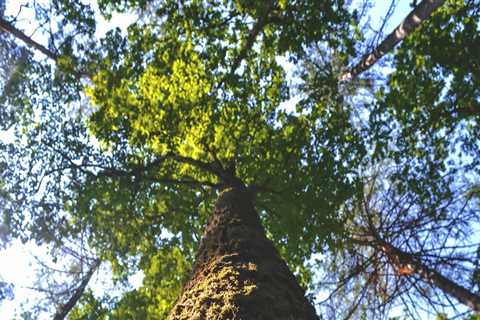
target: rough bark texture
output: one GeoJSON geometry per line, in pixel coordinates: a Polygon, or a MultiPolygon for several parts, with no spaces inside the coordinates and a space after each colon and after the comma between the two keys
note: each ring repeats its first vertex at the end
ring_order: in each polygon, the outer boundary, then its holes
{"type": "Polygon", "coordinates": [[[224,190],[217,201],[214,214],[205,231],[199,249],[191,278],[185,286],[168,319],[172,320],[185,319],[193,320],[198,319],[258,319],[295,320],[318,319],[314,309],[305,297],[305,292],[298,284],[295,278],[270,241],[266,237],[258,215],[254,209],[248,192],[238,187],[224,190]]]}
{"type": "Polygon", "coordinates": [[[372,52],[367,54],[352,68],[347,72],[343,74],[340,78],[341,81],[349,81],[356,77],[361,73],[367,70],[371,67],[382,57],[391,50],[399,43],[411,33],[425,20],[439,7],[444,4],[445,0],[423,0],[420,4],[415,7],[402,22],[399,26],[384,39],[380,45],[375,48],[372,52]]]}

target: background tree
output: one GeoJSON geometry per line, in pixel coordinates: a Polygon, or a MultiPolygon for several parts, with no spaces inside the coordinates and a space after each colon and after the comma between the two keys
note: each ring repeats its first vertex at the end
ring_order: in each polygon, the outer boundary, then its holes
{"type": "Polygon", "coordinates": [[[443,5],[445,1],[441,0],[424,0],[419,3],[405,18],[399,26],[394,29],[375,49],[363,56],[359,62],[358,62],[340,77],[341,81],[349,81],[370,68],[387,53],[393,50],[394,47],[404,39],[422,23],[427,20],[434,11],[439,7],[443,5]]]}
{"type": "Polygon", "coordinates": [[[365,314],[370,318],[383,319],[389,309],[400,305],[405,307],[406,314],[413,318],[423,317],[419,311],[435,314],[453,310],[459,314],[465,312],[465,308],[458,308],[458,304],[464,304],[470,309],[476,310],[479,306],[478,284],[475,279],[479,244],[474,232],[478,226],[478,201],[469,190],[470,186],[464,182],[456,182],[451,195],[436,199],[426,205],[418,195],[413,192],[404,190],[400,193],[396,184],[395,167],[383,165],[374,171],[372,177],[366,180],[364,195],[345,206],[344,213],[348,218],[349,231],[339,241],[337,254],[331,256],[327,259],[329,266],[325,272],[325,281],[333,287],[329,298],[323,302],[327,310],[334,307],[336,318],[365,314]],[[425,310],[420,309],[420,300],[424,302],[425,310]]]}
{"type": "MultiPolygon", "coordinates": [[[[372,153],[374,159],[391,159],[394,164],[394,174],[388,180],[398,196],[417,200],[411,202],[415,211],[419,208],[442,208],[446,205],[434,204],[439,200],[450,205],[442,219],[426,215],[419,220],[430,221],[429,233],[445,232],[440,239],[429,236],[429,240],[436,239],[436,248],[430,248],[433,252],[423,252],[430,245],[414,224],[404,224],[394,236],[403,239],[399,246],[410,245],[403,251],[413,253],[430,268],[442,273],[478,297],[478,289],[473,281],[477,260],[477,240],[471,239],[462,245],[470,225],[475,230],[478,217],[478,206],[468,205],[470,197],[466,191],[474,177],[478,177],[476,131],[478,127],[478,115],[469,106],[475,105],[479,93],[474,90],[457,90],[461,87],[478,87],[473,84],[476,76],[475,57],[470,54],[477,43],[475,29],[478,24],[478,1],[462,2],[451,1],[434,13],[431,18],[403,42],[394,58],[395,69],[388,82],[377,94],[377,101],[365,126],[374,138],[372,153]],[[450,245],[440,245],[447,234],[451,237],[450,245]],[[459,51],[447,49],[458,46],[466,52],[458,55],[459,51]],[[422,244],[411,245],[412,240],[422,244]],[[467,276],[461,280],[459,274],[467,276]],[[459,207],[455,203],[466,204],[459,207]],[[464,270],[460,274],[456,270],[464,270]]],[[[428,305],[436,305],[437,309],[449,304],[456,305],[454,300],[445,298],[438,288],[425,288],[418,276],[418,271],[412,275],[394,278],[395,268],[388,264],[388,258],[384,255],[386,266],[382,267],[384,278],[389,278],[380,285],[375,281],[378,277],[377,258],[368,261],[364,268],[354,269],[363,276],[348,278],[356,273],[345,271],[342,276],[351,285],[368,282],[373,291],[365,290],[358,294],[358,303],[368,306],[382,306],[396,301],[387,299],[381,300],[378,293],[390,285],[394,288],[385,296],[395,298],[396,291],[413,318],[420,317],[416,313],[419,308],[418,301],[424,299],[428,305]],[[416,292],[412,298],[407,298],[411,291],[416,292]]],[[[382,221],[396,212],[390,206],[398,202],[387,195],[387,210],[369,212],[382,221]]],[[[367,258],[352,257],[346,250],[339,255],[352,258],[351,262],[367,258]]],[[[404,219],[414,219],[415,215],[407,211],[404,219]]],[[[393,237],[390,229],[384,236],[393,237]]],[[[378,252],[368,247],[367,252],[378,252]]],[[[395,221],[402,226],[401,218],[395,221]]],[[[361,249],[358,243],[353,248],[361,249]]]]}

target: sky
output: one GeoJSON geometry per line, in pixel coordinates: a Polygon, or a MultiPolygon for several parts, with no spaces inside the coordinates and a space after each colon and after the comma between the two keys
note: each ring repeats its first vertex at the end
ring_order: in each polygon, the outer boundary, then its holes
{"type": "MultiPolygon", "coordinates": [[[[34,256],[46,257],[47,248],[43,247],[39,247],[32,243],[22,244],[18,241],[14,241],[10,247],[5,250],[1,251],[0,274],[0,278],[4,281],[14,283],[15,287],[15,299],[12,301],[4,301],[0,306],[0,319],[11,319],[15,314],[21,303],[25,302],[28,297],[34,297],[33,291],[27,288],[34,286],[35,274],[35,261],[34,256]]],[[[107,21],[99,16],[98,25],[97,37],[101,37],[108,30],[114,27],[119,27],[124,30],[133,19],[133,16],[114,14],[111,20],[107,21]]],[[[388,24],[385,29],[385,34],[387,34],[403,20],[410,10],[410,1],[403,0],[399,0],[398,5],[388,24]]],[[[391,1],[375,1],[375,5],[371,12],[371,23],[374,28],[378,28],[380,22],[386,14],[391,1]]],[[[22,14],[24,18],[18,26],[20,28],[26,31],[27,34],[31,34],[35,27],[30,21],[34,21],[32,12],[24,8],[22,14]]],[[[96,275],[92,282],[94,289],[100,291],[109,284],[104,283],[105,279],[98,277],[99,273],[108,274],[108,270],[103,270],[96,275]]],[[[7,0],[6,7],[7,8],[6,15],[11,14],[15,15],[21,2],[17,0],[7,0]]],[[[5,142],[12,141],[12,132],[0,132],[0,140],[5,142]]],[[[41,43],[46,43],[45,40],[38,31],[31,36],[37,41],[41,43]]],[[[134,284],[141,284],[141,275],[137,275],[135,278],[131,279],[134,284]]],[[[294,66],[285,61],[281,64],[288,70],[291,70],[294,66]]],[[[295,101],[291,101],[292,106],[295,101]]],[[[42,2],[48,2],[44,0],[42,2]]]]}

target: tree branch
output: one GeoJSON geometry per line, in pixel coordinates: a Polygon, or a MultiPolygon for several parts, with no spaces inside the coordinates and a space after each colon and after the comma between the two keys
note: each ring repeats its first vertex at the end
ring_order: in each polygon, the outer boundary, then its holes
{"type": "Polygon", "coordinates": [[[445,0],[424,0],[412,10],[397,28],[384,39],[380,45],[375,48],[372,52],[365,55],[353,68],[341,75],[340,81],[345,82],[350,81],[358,76],[358,75],[372,67],[375,63],[387,53],[391,51],[394,47],[409,35],[424,21],[439,7],[444,4],[445,0]]]}
{"type": "MultiPolygon", "coordinates": [[[[259,18],[254,25],[247,36],[245,44],[240,49],[237,56],[235,58],[229,71],[224,80],[229,78],[233,75],[240,65],[240,64],[246,57],[248,53],[252,48],[258,36],[268,23],[270,18],[268,16],[274,5],[274,1],[268,1],[268,2],[265,8],[265,14],[259,17],[259,18]]],[[[222,83],[223,81],[219,82],[222,83]]]]}
{"type": "Polygon", "coordinates": [[[60,307],[53,319],[56,320],[61,320],[65,319],[68,314],[75,306],[82,296],[92,276],[99,266],[101,261],[98,258],[92,265],[87,273],[80,283],[79,287],[75,290],[73,294],[67,302],[67,303],[60,307]]]}
{"type": "Polygon", "coordinates": [[[381,239],[376,239],[384,252],[386,252],[387,256],[393,257],[393,262],[397,268],[401,268],[405,265],[409,265],[410,268],[425,281],[434,285],[440,289],[445,293],[455,298],[463,304],[469,307],[476,312],[480,312],[480,296],[475,294],[453,281],[447,278],[437,271],[424,265],[419,259],[412,254],[404,251],[381,239]],[[398,261],[402,261],[402,265],[399,265],[398,261]]]}
{"type": "Polygon", "coordinates": [[[58,61],[58,55],[53,52],[41,44],[35,41],[30,37],[20,30],[11,25],[9,22],[0,17],[0,29],[8,33],[21,40],[29,46],[41,52],[54,61],[58,61]]]}
{"type": "MultiPolygon", "coordinates": [[[[59,62],[59,57],[61,56],[49,49],[43,45],[37,42],[27,35],[22,31],[14,27],[11,23],[0,17],[0,30],[10,34],[16,38],[22,40],[26,45],[35,49],[39,51],[55,62],[58,66],[59,62]]],[[[79,79],[83,77],[89,77],[89,75],[84,71],[73,68],[68,68],[68,71],[72,73],[75,77],[79,79]]]]}

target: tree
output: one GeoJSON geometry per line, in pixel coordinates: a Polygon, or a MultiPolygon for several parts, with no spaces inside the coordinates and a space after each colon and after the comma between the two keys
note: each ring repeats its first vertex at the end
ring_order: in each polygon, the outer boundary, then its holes
{"type": "Polygon", "coordinates": [[[331,257],[330,268],[337,268],[337,272],[325,275],[325,280],[331,283],[334,288],[329,298],[324,304],[339,304],[347,307],[336,309],[339,316],[342,309],[347,313],[353,314],[362,310],[371,318],[382,318],[388,309],[400,304],[406,307],[407,314],[414,318],[422,316],[418,311],[418,300],[425,300],[426,310],[434,314],[441,313],[447,309],[456,309],[460,303],[475,311],[479,308],[480,297],[475,279],[478,244],[473,232],[478,222],[478,203],[471,192],[467,192],[469,186],[457,183],[452,195],[438,198],[427,204],[416,193],[409,191],[398,192],[396,182],[395,167],[383,165],[375,170],[365,183],[365,194],[345,207],[344,212],[349,218],[348,235],[338,240],[342,242],[337,253],[331,257]]]}
{"type": "MultiPolygon", "coordinates": [[[[443,160],[454,154],[461,158],[473,156],[474,160],[469,164],[469,168],[478,168],[477,158],[478,146],[475,141],[478,134],[478,98],[480,94],[478,90],[478,58],[475,52],[479,49],[478,33],[477,33],[479,17],[478,1],[448,1],[445,6],[438,9],[432,17],[403,42],[394,58],[395,70],[390,76],[387,85],[378,92],[378,98],[370,118],[372,127],[383,128],[378,131],[377,136],[393,136],[402,141],[396,146],[399,154],[412,153],[423,154],[419,157],[429,158],[425,155],[430,154],[431,162],[438,172],[445,170],[446,164],[443,160]],[[441,49],[445,47],[450,48],[457,47],[457,51],[441,49]],[[386,122],[391,122],[391,126],[382,126],[386,122]]],[[[460,165],[465,162],[450,159],[450,166],[460,165]]],[[[379,150],[384,148],[377,144],[379,150]]]]}
{"type": "MultiPolygon", "coordinates": [[[[316,319],[316,315],[301,286],[312,285],[312,269],[307,266],[312,255],[337,245],[337,238],[345,234],[345,217],[338,213],[362,188],[360,171],[369,158],[374,162],[395,156],[396,151],[383,146],[389,135],[382,135],[388,126],[385,108],[373,113],[367,128],[355,121],[355,106],[338,86],[338,77],[355,51],[351,36],[358,17],[341,1],[175,1],[99,1],[100,10],[105,18],[117,11],[137,11],[137,19],[125,31],[112,29],[99,42],[94,41],[94,12],[86,5],[73,1],[51,1],[49,8],[38,7],[40,20],[45,26],[56,22],[58,30],[46,30],[50,40],[45,53],[56,61],[56,66],[30,57],[20,78],[7,96],[17,135],[15,144],[3,145],[2,160],[6,167],[1,176],[10,199],[3,212],[13,236],[61,247],[66,239],[79,237],[81,232],[88,234],[88,245],[102,261],[109,261],[116,279],[124,279],[140,269],[145,273],[144,285],[116,299],[97,299],[81,284],[82,298],[72,297],[81,304],[70,312],[72,320],[87,316],[129,318],[165,318],[176,319],[285,318],[316,319]],[[293,89],[278,60],[282,56],[297,64],[301,84],[293,89]],[[284,104],[293,94],[302,97],[294,112],[285,109],[284,104]],[[295,270],[298,281],[288,269],[295,270]]],[[[439,195],[446,190],[425,173],[412,176],[428,192],[439,195]]],[[[406,164],[412,159],[430,163],[424,155],[417,156],[411,150],[399,159],[406,164]]]]}
{"type": "MultiPolygon", "coordinates": [[[[62,96],[67,89],[75,90],[74,78],[70,88],[59,88],[55,82],[66,76],[57,72],[58,80],[41,77],[42,85],[51,98],[46,98],[44,112],[50,114],[48,118],[26,122],[28,149],[36,152],[25,167],[39,169],[34,175],[35,182],[21,179],[21,163],[9,172],[20,189],[23,181],[30,181],[16,194],[32,194],[22,205],[38,209],[31,227],[43,242],[46,229],[52,232],[74,232],[76,223],[83,222],[92,227],[89,232],[96,235],[91,244],[102,255],[121,268],[123,256],[134,254],[148,260],[155,254],[160,230],[168,230],[186,251],[194,252],[197,245],[190,235],[203,224],[217,192],[245,194],[240,208],[231,196],[221,198],[223,203],[212,217],[228,224],[240,223],[240,229],[258,239],[259,243],[232,238],[218,249],[206,247],[199,254],[208,256],[194,265],[192,283],[202,284],[195,275],[209,264],[232,265],[223,269],[229,277],[253,277],[239,284],[239,291],[225,296],[225,312],[217,317],[240,316],[248,311],[240,300],[264,297],[258,308],[265,314],[265,303],[270,303],[281,279],[290,279],[282,290],[284,294],[275,314],[289,317],[303,314],[305,319],[316,318],[315,312],[304,297],[304,293],[265,235],[255,212],[246,200],[256,196],[256,205],[269,207],[261,213],[263,221],[270,221],[269,234],[280,246],[290,263],[308,276],[302,265],[314,248],[322,245],[326,238],[317,235],[323,224],[338,228],[333,215],[334,209],[354,188],[342,173],[348,164],[333,158],[327,148],[335,149],[334,142],[321,153],[316,152],[321,145],[309,143],[321,126],[305,116],[293,116],[278,108],[288,96],[285,76],[275,57],[287,51],[301,57],[304,45],[316,41],[339,43],[346,40],[333,36],[336,29],[347,35],[349,14],[342,7],[326,3],[320,6],[308,2],[251,4],[245,3],[220,4],[214,1],[204,6],[196,2],[181,4],[167,1],[158,7],[157,17],[147,23],[132,25],[127,39],[118,31],[110,32],[97,52],[87,53],[102,57],[98,64],[81,66],[92,75],[88,95],[97,109],[87,125],[101,143],[99,150],[70,135],[69,130],[81,130],[83,124],[73,119],[65,123],[59,102],[71,99],[75,92],[62,96]],[[169,215],[172,205],[176,211],[196,208],[195,202],[203,206],[200,219],[169,215]],[[40,201],[34,197],[43,181],[47,183],[45,195],[40,201]],[[295,28],[304,28],[309,25],[324,25],[297,35],[295,28]],[[317,172],[315,162],[329,166],[329,171],[317,172]],[[288,199],[293,206],[278,205],[279,196],[288,199]],[[266,277],[268,270],[277,270],[279,279],[266,277]],[[68,210],[67,220],[56,217],[63,210],[68,210]],[[49,165],[32,165],[46,160],[53,159],[49,165]],[[306,232],[312,235],[309,241],[300,240],[306,232]],[[54,133],[49,126],[61,126],[60,132],[54,133]],[[120,217],[129,223],[122,226],[116,223],[120,217]],[[336,187],[324,189],[321,180],[336,187]],[[282,227],[289,221],[293,222],[289,231],[282,227]],[[136,222],[142,241],[134,234],[136,222]],[[324,211],[319,219],[312,219],[319,210],[324,211]],[[289,247],[301,247],[299,251],[285,250],[289,247]],[[65,191],[63,198],[59,194],[58,186],[65,191]],[[264,251],[255,255],[258,246],[264,251]],[[42,151],[33,144],[45,146],[42,151]]],[[[209,314],[218,306],[207,299],[200,301],[209,314]]],[[[225,231],[211,222],[212,238],[218,238],[225,231]]],[[[322,133],[339,140],[332,127],[322,133]]],[[[10,222],[24,222],[12,214],[10,222]]],[[[199,312],[193,309],[186,317],[199,312]]],[[[15,150],[8,155],[15,157],[15,150]]]]}

